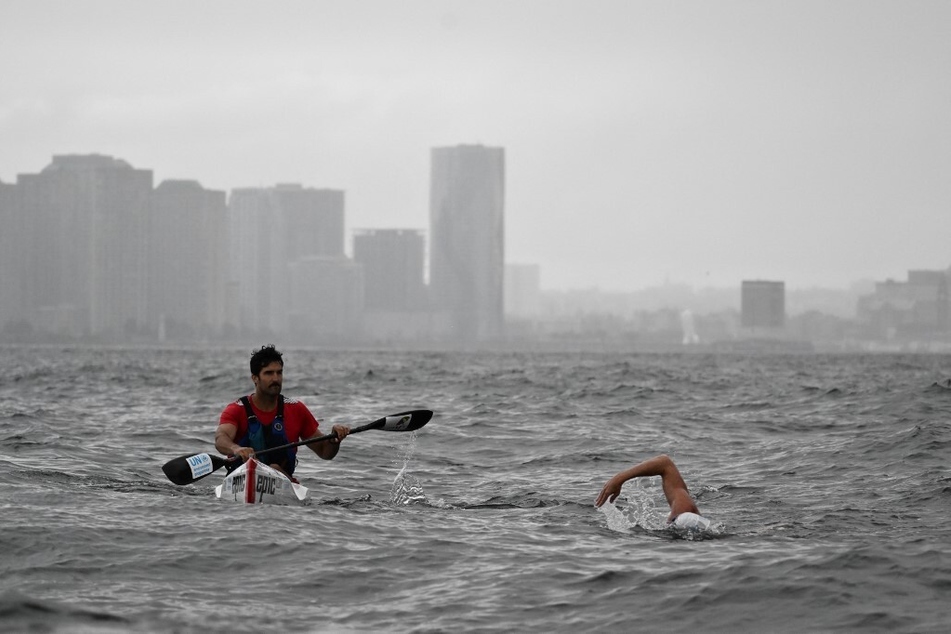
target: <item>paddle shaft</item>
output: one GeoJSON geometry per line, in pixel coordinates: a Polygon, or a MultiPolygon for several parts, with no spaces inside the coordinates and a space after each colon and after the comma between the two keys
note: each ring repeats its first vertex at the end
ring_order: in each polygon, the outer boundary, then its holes
{"type": "MultiPolygon", "coordinates": [[[[331,433],[278,446],[264,449],[259,451],[255,451],[255,457],[268,453],[295,447],[329,440],[337,437],[336,432],[331,433]]],[[[384,427],[384,420],[379,420],[367,424],[350,429],[350,434],[358,433],[364,431],[384,427]]],[[[227,461],[232,462],[238,458],[233,456],[227,461]]]]}

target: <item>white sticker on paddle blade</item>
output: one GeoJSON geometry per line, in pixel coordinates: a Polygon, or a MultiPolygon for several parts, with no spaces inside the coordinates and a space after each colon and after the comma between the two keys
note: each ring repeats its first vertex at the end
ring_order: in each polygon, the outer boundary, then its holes
{"type": "Polygon", "coordinates": [[[402,416],[390,416],[386,417],[386,421],[384,428],[391,431],[398,430],[403,430],[407,428],[411,421],[411,415],[407,414],[402,416]]]}
{"type": "Polygon", "coordinates": [[[193,480],[210,474],[214,470],[210,454],[204,453],[202,454],[194,455],[187,458],[187,462],[191,470],[193,480]]]}

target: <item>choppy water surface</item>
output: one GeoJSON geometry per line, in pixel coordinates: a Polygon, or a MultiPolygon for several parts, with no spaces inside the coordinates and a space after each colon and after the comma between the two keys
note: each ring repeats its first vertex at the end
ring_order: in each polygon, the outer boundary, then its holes
{"type": "Polygon", "coordinates": [[[322,422],[357,424],[409,409],[432,408],[435,419],[417,433],[367,432],[347,438],[336,461],[324,462],[304,449],[297,474],[312,492],[304,507],[262,507],[220,502],[212,494],[221,472],[183,488],[166,481],[160,466],[177,455],[211,450],[216,419],[224,404],[251,390],[246,350],[6,348],[0,421],[0,631],[66,632],[463,631],[946,631],[951,625],[951,475],[948,471],[951,356],[784,356],[361,352],[285,350],[285,393],[302,398],[322,422]],[[606,479],[619,470],[662,451],[675,458],[714,532],[681,536],[663,528],[667,510],[657,478],[629,483],[616,506],[597,511],[592,502],[606,479]]]}

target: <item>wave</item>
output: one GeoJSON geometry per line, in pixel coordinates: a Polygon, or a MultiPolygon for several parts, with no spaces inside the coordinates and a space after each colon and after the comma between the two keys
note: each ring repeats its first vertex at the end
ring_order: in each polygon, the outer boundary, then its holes
{"type": "Polygon", "coordinates": [[[49,632],[53,633],[112,632],[128,632],[137,630],[136,621],[105,611],[90,610],[51,600],[27,596],[15,591],[7,591],[0,595],[0,630],[10,632],[49,632]]]}

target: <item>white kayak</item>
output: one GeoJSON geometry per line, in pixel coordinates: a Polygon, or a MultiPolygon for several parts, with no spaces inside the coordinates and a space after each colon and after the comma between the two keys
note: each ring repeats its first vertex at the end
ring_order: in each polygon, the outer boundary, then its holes
{"type": "Polygon", "coordinates": [[[252,504],[268,504],[289,505],[300,504],[306,499],[308,488],[292,481],[281,472],[252,458],[226,476],[223,482],[215,488],[216,497],[223,500],[252,504]]]}

